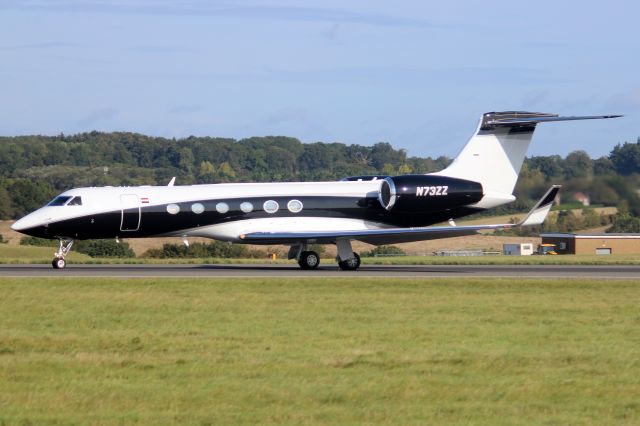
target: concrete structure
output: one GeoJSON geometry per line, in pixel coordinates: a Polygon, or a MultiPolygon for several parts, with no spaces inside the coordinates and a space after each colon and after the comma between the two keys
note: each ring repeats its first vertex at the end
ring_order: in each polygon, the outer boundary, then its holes
{"type": "Polygon", "coordinates": [[[519,244],[503,244],[503,255],[515,255],[519,256],[526,255],[532,255],[534,252],[533,243],[521,243],[519,244]]]}
{"type": "Polygon", "coordinates": [[[581,254],[585,255],[602,254],[640,254],[640,234],[607,234],[603,233],[593,234],[558,234],[541,234],[542,244],[555,244],[557,253],[560,254],[581,254]]]}

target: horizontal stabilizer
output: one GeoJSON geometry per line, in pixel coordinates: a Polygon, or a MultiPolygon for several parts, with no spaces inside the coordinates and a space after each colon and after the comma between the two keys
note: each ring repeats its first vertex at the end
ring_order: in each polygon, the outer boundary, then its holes
{"type": "Polygon", "coordinates": [[[622,117],[622,115],[605,115],[583,116],[560,116],[556,114],[512,111],[507,112],[496,112],[484,114],[481,127],[483,131],[498,127],[524,127],[533,126],[538,123],[566,121],[605,119],[622,117]]]}
{"type": "Polygon", "coordinates": [[[247,243],[260,244],[295,244],[301,242],[328,244],[335,243],[337,239],[342,238],[357,240],[376,245],[398,243],[472,235],[485,230],[508,229],[521,226],[528,226],[541,224],[549,212],[559,190],[560,185],[553,185],[521,222],[514,224],[477,225],[457,226],[450,226],[415,228],[391,228],[343,231],[259,232],[250,232],[240,235],[240,239],[247,243]]]}

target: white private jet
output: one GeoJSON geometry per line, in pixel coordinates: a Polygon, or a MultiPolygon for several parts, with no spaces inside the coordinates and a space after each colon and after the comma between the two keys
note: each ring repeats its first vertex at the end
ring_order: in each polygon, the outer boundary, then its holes
{"type": "Polygon", "coordinates": [[[542,224],[560,187],[553,185],[520,223],[470,226],[455,226],[455,219],[514,201],[513,191],[536,125],[541,122],[613,118],[621,115],[564,117],[553,114],[509,111],[483,113],[474,135],[450,165],[442,171],[421,175],[379,176],[356,176],[334,182],[244,183],[174,186],[173,181],[167,186],[109,187],[75,188],[62,193],[45,206],[27,215],[13,224],[12,229],[29,235],[60,240],[60,245],[52,262],[54,268],[61,269],[66,266],[65,258],[76,239],[160,237],[204,237],[237,243],[290,245],[289,259],[296,259],[302,269],[316,269],[320,261],[319,255],[309,249],[309,244],[336,244],[338,266],[344,270],[356,270],[360,265],[360,257],[352,251],[351,241],[356,240],[377,245],[469,235],[479,231],[542,224]],[[429,226],[448,221],[450,226],[429,226]]]}

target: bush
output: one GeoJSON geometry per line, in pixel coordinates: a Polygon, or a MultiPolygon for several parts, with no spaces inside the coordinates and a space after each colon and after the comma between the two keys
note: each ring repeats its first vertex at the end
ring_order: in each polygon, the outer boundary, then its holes
{"type": "Polygon", "coordinates": [[[3,244],[8,243],[8,241],[6,240],[2,234],[0,234],[0,243],[3,244]]]}
{"type": "Polygon", "coordinates": [[[102,239],[100,240],[88,240],[76,241],[74,244],[73,249],[80,253],[86,254],[93,257],[134,258],[135,254],[128,244],[124,242],[117,243],[115,240],[109,239],[102,239]]]}
{"type": "MultiPolygon", "coordinates": [[[[102,239],[98,240],[75,240],[72,249],[80,253],[86,254],[92,257],[107,257],[128,258],[135,257],[135,254],[128,244],[123,242],[118,243],[114,240],[110,239],[102,239]]],[[[54,239],[46,239],[28,236],[20,240],[20,245],[28,245],[46,247],[57,247],[59,243],[54,239]]]]}
{"type": "Polygon", "coordinates": [[[615,216],[612,226],[604,232],[611,233],[640,233],[640,218],[632,216],[628,213],[624,212],[615,216]]]}
{"type": "Polygon", "coordinates": [[[363,252],[359,255],[362,257],[389,256],[404,256],[407,254],[403,250],[396,246],[383,245],[377,247],[370,251],[363,252]]]}
{"type": "Polygon", "coordinates": [[[312,244],[307,248],[311,251],[314,251],[319,254],[318,255],[322,256],[325,252],[325,246],[320,244],[312,244]]]}
{"type": "Polygon", "coordinates": [[[29,236],[21,237],[20,245],[27,245],[45,247],[54,247],[58,246],[58,241],[53,239],[47,239],[29,236]]]}
{"type": "Polygon", "coordinates": [[[150,249],[142,255],[143,257],[156,258],[206,258],[210,257],[227,258],[259,258],[267,256],[263,252],[256,250],[250,250],[245,246],[232,244],[220,241],[214,241],[208,244],[202,243],[192,243],[189,247],[179,244],[164,244],[161,249],[150,249]]]}

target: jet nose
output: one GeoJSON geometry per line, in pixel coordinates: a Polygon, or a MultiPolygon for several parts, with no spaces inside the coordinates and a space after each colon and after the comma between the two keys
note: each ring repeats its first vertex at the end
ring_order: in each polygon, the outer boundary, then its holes
{"type": "Polygon", "coordinates": [[[22,232],[26,230],[34,228],[45,225],[49,221],[41,213],[40,211],[35,211],[20,219],[15,222],[11,225],[11,229],[15,231],[22,232]]]}
{"type": "Polygon", "coordinates": [[[25,218],[20,219],[15,222],[10,226],[12,230],[17,231],[22,231],[28,228],[28,222],[27,217],[23,217],[25,218]]]}

